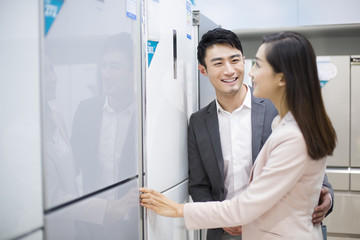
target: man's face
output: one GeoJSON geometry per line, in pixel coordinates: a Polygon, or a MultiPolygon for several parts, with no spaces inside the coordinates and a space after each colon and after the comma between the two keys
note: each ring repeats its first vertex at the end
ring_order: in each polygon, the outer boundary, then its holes
{"type": "Polygon", "coordinates": [[[115,95],[122,94],[133,91],[133,77],[131,65],[134,64],[128,59],[127,59],[126,55],[119,51],[112,51],[104,54],[102,58],[101,69],[101,74],[103,85],[103,90],[106,95],[115,95]]]}
{"type": "Polygon", "coordinates": [[[227,44],[216,44],[206,49],[205,62],[207,67],[206,68],[202,65],[199,65],[199,69],[202,74],[208,77],[210,81],[215,89],[216,94],[217,98],[233,96],[237,94],[241,88],[243,82],[244,72],[244,58],[241,51],[227,44]]]}

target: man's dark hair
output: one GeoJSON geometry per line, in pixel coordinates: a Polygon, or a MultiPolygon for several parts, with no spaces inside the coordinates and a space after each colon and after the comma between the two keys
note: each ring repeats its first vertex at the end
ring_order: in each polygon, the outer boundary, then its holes
{"type": "Polygon", "coordinates": [[[241,43],[241,42],[235,33],[229,30],[228,30],[221,28],[216,28],[212,30],[210,30],[202,36],[201,40],[198,45],[197,50],[197,56],[199,63],[205,67],[206,69],[205,58],[206,50],[207,48],[212,46],[215,44],[227,44],[241,51],[242,55],[243,53],[243,49],[241,43]]]}
{"type": "Polygon", "coordinates": [[[121,52],[126,55],[128,59],[132,62],[133,56],[133,41],[130,34],[125,32],[124,32],[117,34],[110,37],[106,40],[103,49],[103,54],[110,52],[118,51],[121,52]]]}

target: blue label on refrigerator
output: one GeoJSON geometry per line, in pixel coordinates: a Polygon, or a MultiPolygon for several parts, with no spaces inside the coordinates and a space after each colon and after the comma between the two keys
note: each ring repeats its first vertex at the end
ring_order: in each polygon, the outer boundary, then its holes
{"type": "Polygon", "coordinates": [[[126,5],[126,16],[134,20],[136,20],[136,8],[137,4],[136,0],[127,0],[126,5]]]}
{"type": "Polygon", "coordinates": [[[62,6],[64,2],[63,0],[46,0],[44,1],[44,5],[45,27],[45,36],[46,36],[52,25],[62,6]]]}
{"type": "Polygon", "coordinates": [[[186,37],[191,40],[192,23],[192,17],[191,2],[187,1],[186,2],[186,37]]]}
{"type": "Polygon", "coordinates": [[[328,81],[329,80],[320,80],[320,85],[322,89],[323,85],[324,87],[325,85],[328,81]]]}
{"type": "Polygon", "coordinates": [[[148,67],[149,67],[156,50],[157,44],[158,46],[158,41],[154,41],[148,40],[147,46],[148,62],[148,67]]]}

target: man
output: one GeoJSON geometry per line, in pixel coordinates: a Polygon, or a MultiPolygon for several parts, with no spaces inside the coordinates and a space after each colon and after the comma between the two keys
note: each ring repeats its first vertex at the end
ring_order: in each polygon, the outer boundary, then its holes
{"type": "MultiPolygon", "coordinates": [[[[189,122],[188,143],[189,173],[189,191],[193,201],[222,201],[233,197],[241,193],[247,187],[250,171],[255,160],[263,145],[271,133],[271,123],[277,112],[272,103],[268,100],[253,97],[251,88],[243,83],[244,73],[244,59],[241,43],[236,34],[228,30],[217,28],[204,34],[198,46],[199,71],[208,78],[215,89],[216,99],[207,106],[192,115],[189,122]]],[[[332,211],[333,192],[325,174],[320,200],[320,205],[314,210],[313,219],[313,224],[319,224],[327,214],[332,211]]],[[[241,239],[241,226],[229,228],[219,229],[208,229],[207,234],[207,240],[241,239]]]]}
{"type": "Polygon", "coordinates": [[[137,174],[137,163],[136,159],[137,149],[136,129],[137,123],[133,69],[133,43],[130,34],[124,33],[119,33],[106,40],[102,54],[100,67],[101,83],[99,87],[102,90],[100,95],[81,101],[75,113],[73,124],[72,137],[71,141],[78,169],[82,175],[84,194],[92,192],[124,180],[137,174]]]}
{"type": "MultiPolygon", "coordinates": [[[[99,87],[99,95],[81,101],[74,116],[71,141],[77,166],[82,182],[83,195],[104,189],[136,175],[137,171],[137,122],[134,79],[133,46],[133,41],[130,34],[123,32],[112,36],[107,39],[102,50],[99,69],[100,76],[99,87]]],[[[89,210],[92,203],[92,208],[98,216],[98,222],[80,219],[76,221],[76,228],[79,239],[106,239],[121,235],[122,239],[134,239],[137,234],[132,226],[137,226],[135,215],[137,210],[136,199],[138,195],[137,189],[127,189],[132,185],[120,186],[104,191],[89,199],[82,207],[89,210]]]]}

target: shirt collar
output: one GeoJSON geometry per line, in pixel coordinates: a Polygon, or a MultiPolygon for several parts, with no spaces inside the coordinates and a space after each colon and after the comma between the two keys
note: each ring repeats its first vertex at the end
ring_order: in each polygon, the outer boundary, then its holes
{"type": "Polygon", "coordinates": [[[105,99],[105,101],[103,109],[109,112],[115,112],[112,107],[111,107],[109,103],[108,96],[106,96],[105,99]]]}
{"type": "MultiPolygon", "coordinates": [[[[116,113],[114,109],[113,109],[109,103],[109,100],[107,95],[105,98],[105,102],[103,108],[104,111],[112,113],[116,113]]],[[[134,103],[132,103],[132,104],[122,111],[122,112],[116,114],[129,114],[133,112],[134,108],[134,103]]]]}
{"type": "Polygon", "coordinates": [[[274,118],[272,122],[271,127],[272,130],[276,129],[279,125],[285,125],[286,123],[295,121],[295,120],[291,112],[292,111],[288,111],[283,118],[280,118],[280,115],[278,115],[274,118]]]}
{"type": "MultiPolygon", "coordinates": [[[[249,108],[250,110],[251,108],[251,95],[250,91],[251,91],[248,85],[246,84],[243,85],[247,88],[247,90],[246,95],[244,100],[241,106],[234,111],[234,112],[239,111],[245,107],[249,108]]],[[[217,99],[216,100],[216,105],[218,114],[220,112],[228,112],[222,108],[217,99]]]]}

